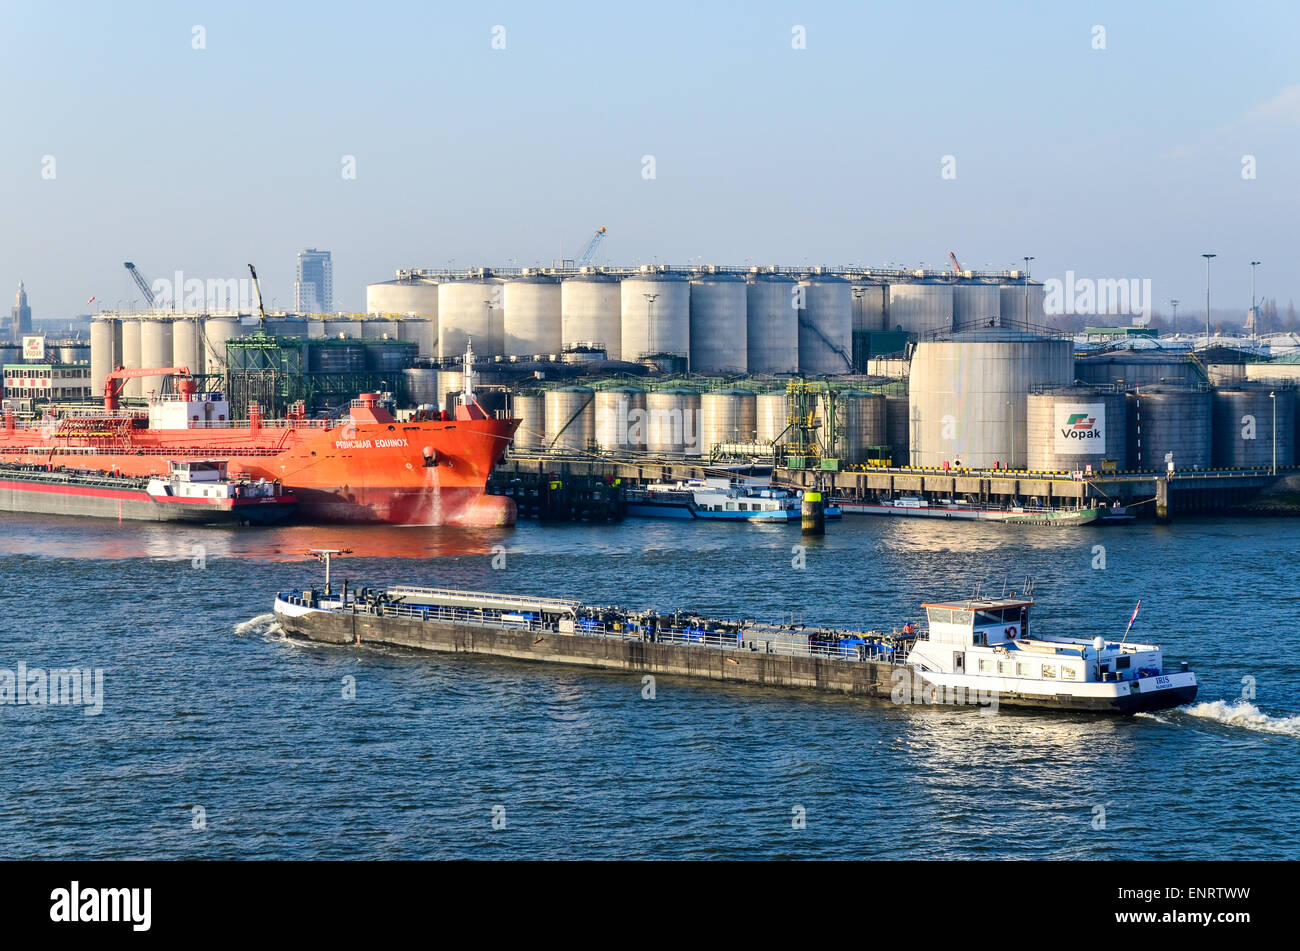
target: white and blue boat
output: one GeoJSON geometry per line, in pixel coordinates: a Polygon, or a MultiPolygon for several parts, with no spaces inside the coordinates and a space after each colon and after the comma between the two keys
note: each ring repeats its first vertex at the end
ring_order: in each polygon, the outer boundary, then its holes
{"type": "MultiPolygon", "coordinates": [[[[727,478],[718,477],[667,483],[652,483],[627,489],[627,516],[738,521],[781,522],[798,521],[801,517],[802,492],[758,483],[737,482],[727,478]]],[[[837,505],[827,504],[824,515],[828,518],[840,517],[841,511],[837,505]]]]}

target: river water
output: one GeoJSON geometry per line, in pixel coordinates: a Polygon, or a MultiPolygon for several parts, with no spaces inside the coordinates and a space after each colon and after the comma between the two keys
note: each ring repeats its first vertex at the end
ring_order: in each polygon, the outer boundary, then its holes
{"type": "Polygon", "coordinates": [[[8,764],[0,781],[0,854],[8,858],[742,858],[1300,858],[1300,594],[1295,583],[1300,520],[1187,520],[1171,525],[1068,530],[848,516],[802,549],[798,526],[745,526],[632,519],[620,526],[519,526],[485,533],[426,528],[209,529],[2,515],[0,604],[6,624],[0,670],[101,669],[101,708],[40,704],[0,705],[8,764]],[[1039,629],[1119,636],[1139,598],[1143,601],[1135,634],[1197,669],[1202,689],[1193,707],[1127,718],[914,706],[662,677],[645,700],[640,675],[556,668],[490,659],[297,644],[282,637],[268,615],[275,590],[319,580],[319,565],[302,557],[309,546],[353,549],[337,570],[359,584],[420,583],[579,598],[592,602],[881,628],[917,618],[919,601],[1035,585],[1039,629]]]}

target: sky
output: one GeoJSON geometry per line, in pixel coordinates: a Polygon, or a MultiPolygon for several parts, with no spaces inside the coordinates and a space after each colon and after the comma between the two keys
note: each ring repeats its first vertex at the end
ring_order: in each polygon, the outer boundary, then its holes
{"type": "Polygon", "coordinates": [[[0,304],[24,281],[37,319],[66,317],[140,298],[121,263],[132,259],[147,277],[241,278],[256,263],[268,306],[291,307],[296,252],[309,246],[333,251],[336,309],[363,310],[366,283],[392,278],[395,268],[545,264],[576,253],[599,225],[610,229],[597,263],[946,266],[949,250],[968,268],[1017,267],[1030,254],[1034,278],[1151,279],[1156,306],[1177,297],[1180,315],[1204,309],[1206,252],[1213,252],[1213,309],[1250,306],[1250,260],[1258,260],[1258,296],[1300,301],[1300,160],[1300,3],[860,3],[448,4],[384,2],[4,3],[0,16],[0,304]]]}

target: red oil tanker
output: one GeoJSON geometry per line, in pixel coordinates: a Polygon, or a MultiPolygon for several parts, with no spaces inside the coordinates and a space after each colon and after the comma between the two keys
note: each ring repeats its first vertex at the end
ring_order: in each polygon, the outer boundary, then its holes
{"type": "Polygon", "coordinates": [[[315,521],[488,527],[513,524],[516,510],[511,499],[485,494],[487,476],[503,454],[520,421],[490,417],[473,397],[472,373],[467,373],[465,393],[452,418],[399,422],[368,392],[352,402],[350,417],[337,422],[307,419],[301,408],[281,420],[265,420],[253,405],[247,421],[232,422],[228,402],[216,393],[199,394],[185,367],[114,371],[106,379],[104,412],[87,415],[69,414],[31,424],[19,424],[7,410],[0,436],[0,463],[96,470],[128,476],[166,476],[171,461],[222,460],[232,478],[276,480],[297,497],[299,514],[315,521]],[[117,396],[126,378],[175,374],[179,377],[178,395],[152,399],[147,413],[118,410],[117,396]]]}

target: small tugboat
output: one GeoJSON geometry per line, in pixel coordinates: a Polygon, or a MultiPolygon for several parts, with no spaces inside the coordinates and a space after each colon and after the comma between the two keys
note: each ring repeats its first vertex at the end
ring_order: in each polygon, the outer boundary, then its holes
{"type": "Polygon", "coordinates": [[[374,589],[332,585],[329,567],[333,549],[311,552],[326,563],[325,586],[280,592],[274,600],[274,614],[288,637],[344,645],[379,645],[510,658],[617,670],[801,688],[888,699],[907,704],[969,704],[1125,714],[1175,707],[1195,700],[1198,681],[1186,665],[1166,666],[1159,646],[1106,639],[1039,634],[1030,628],[1030,597],[975,598],[924,604],[929,628],[865,631],[710,618],[686,611],[671,613],[585,605],[573,600],[409,586],[374,589]]]}
{"type": "MultiPolygon", "coordinates": [[[[738,521],[785,522],[800,520],[802,496],[795,490],[748,482],[736,482],[728,478],[712,477],[667,483],[653,483],[627,489],[627,516],[738,521]]],[[[825,518],[838,518],[842,513],[837,504],[825,507],[825,518]]]]}
{"type": "Polygon", "coordinates": [[[145,521],[171,521],[210,524],[265,524],[283,519],[295,510],[298,500],[275,481],[228,478],[225,460],[169,461],[167,476],[137,477],[111,473],[44,466],[0,466],[0,511],[30,514],[49,514],[145,521]]]}

